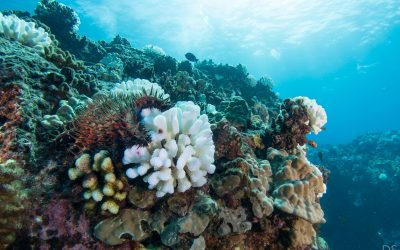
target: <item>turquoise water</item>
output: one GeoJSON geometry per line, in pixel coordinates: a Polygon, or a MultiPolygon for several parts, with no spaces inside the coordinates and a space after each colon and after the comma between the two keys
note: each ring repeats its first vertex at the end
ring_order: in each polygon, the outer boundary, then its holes
{"type": "MultiPolygon", "coordinates": [[[[362,1],[331,0],[327,1],[251,1],[241,0],[233,1],[163,1],[159,0],[143,1],[122,0],[117,3],[111,0],[94,1],[86,0],[62,0],[61,2],[73,7],[81,19],[79,33],[95,40],[110,40],[118,34],[129,39],[133,46],[140,48],[150,43],[162,47],[169,55],[182,60],[186,52],[191,51],[200,59],[212,59],[216,62],[235,64],[242,63],[246,65],[250,73],[257,77],[269,75],[275,83],[275,90],[283,97],[305,95],[315,99],[326,108],[328,115],[327,131],[319,136],[318,142],[323,144],[348,142],[357,136],[369,131],[374,132],[400,128],[400,109],[398,109],[398,95],[400,91],[400,73],[398,62],[400,55],[400,0],[362,1]]],[[[0,2],[0,9],[24,9],[32,12],[38,1],[14,0],[0,2]]]]}

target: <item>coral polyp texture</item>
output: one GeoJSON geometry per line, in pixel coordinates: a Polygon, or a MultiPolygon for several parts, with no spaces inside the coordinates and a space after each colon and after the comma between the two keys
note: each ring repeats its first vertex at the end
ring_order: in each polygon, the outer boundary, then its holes
{"type": "Polygon", "coordinates": [[[130,178],[135,178],[139,176],[144,176],[144,181],[148,183],[150,189],[157,188],[157,197],[161,197],[168,193],[170,194],[174,193],[176,185],[179,192],[184,192],[191,187],[200,187],[207,183],[206,175],[214,173],[215,169],[215,165],[213,165],[215,148],[212,138],[212,133],[207,115],[200,115],[200,107],[191,102],[179,102],[176,106],[162,113],[155,109],[146,109],[142,111],[143,122],[151,138],[151,142],[148,147],[142,147],[138,144],[124,151],[123,164],[139,164],[139,166],[127,169],[127,176],[130,178]]]}
{"type": "MultiPolygon", "coordinates": [[[[72,8],[51,0],[41,0],[33,15],[12,12],[20,17],[1,15],[0,40],[0,248],[17,249],[291,249],[327,249],[317,228],[326,221],[319,201],[326,190],[327,171],[309,161],[306,154],[308,145],[317,145],[306,137],[312,132],[319,135],[327,122],[325,110],[314,100],[304,97],[281,100],[273,91],[271,78],[256,79],[248,73],[245,66],[217,64],[210,60],[204,61],[181,61],[166,55],[154,45],[141,49],[134,48],[128,40],[119,36],[110,41],[93,41],[76,33],[80,21],[72,8]]],[[[375,182],[395,184],[398,166],[394,158],[384,171],[370,170],[375,182]]]]}
{"type": "Polygon", "coordinates": [[[5,16],[0,11],[0,34],[2,34],[8,38],[15,40],[23,44],[33,48],[38,52],[42,54],[44,53],[44,48],[49,47],[52,42],[50,38],[48,33],[41,27],[37,28],[34,22],[27,22],[21,19],[14,15],[5,16]]]}

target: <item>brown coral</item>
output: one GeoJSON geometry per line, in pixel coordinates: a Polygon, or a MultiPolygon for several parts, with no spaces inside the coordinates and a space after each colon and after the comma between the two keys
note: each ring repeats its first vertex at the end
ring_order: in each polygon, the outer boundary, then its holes
{"type": "Polygon", "coordinates": [[[300,100],[285,99],[280,108],[280,112],[276,119],[272,121],[271,128],[266,130],[264,140],[264,144],[268,147],[272,147],[278,149],[284,149],[291,152],[292,150],[296,149],[297,145],[305,145],[308,141],[306,135],[310,133],[311,129],[308,123],[309,119],[307,113],[306,107],[303,106],[300,100]]]}
{"type": "Polygon", "coordinates": [[[242,139],[241,135],[237,129],[229,125],[229,123],[226,119],[222,119],[213,130],[213,140],[216,148],[216,152],[215,159],[225,158],[229,160],[232,160],[238,157],[243,155],[241,151],[242,143],[242,139]]]}

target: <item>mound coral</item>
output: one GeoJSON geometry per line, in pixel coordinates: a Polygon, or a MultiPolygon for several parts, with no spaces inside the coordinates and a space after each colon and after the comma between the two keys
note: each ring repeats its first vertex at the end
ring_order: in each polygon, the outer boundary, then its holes
{"type": "MultiPolygon", "coordinates": [[[[107,151],[103,150],[94,155],[92,164],[91,165],[92,160],[90,154],[82,154],[75,162],[75,167],[69,169],[68,173],[70,180],[76,180],[83,176],[82,185],[86,190],[83,195],[84,199],[102,203],[101,209],[110,212],[110,213],[117,214],[119,210],[118,202],[125,200],[127,193],[123,191],[124,183],[122,180],[117,178],[115,169],[111,159],[108,155],[107,151]],[[104,202],[104,198],[107,198],[104,202]]],[[[94,206],[90,202],[86,204],[87,208],[94,206]]]]}
{"type": "Polygon", "coordinates": [[[274,206],[281,210],[290,214],[293,214],[313,223],[325,223],[324,214],[318,201],[318,198],[322,196],[326,189],[321,171],[307,160],[302,152],[301,152],[296,155],[288,155],[286,152],[273,149],[268,149],[268,160],[270,161],[272,168],[274,183],[274,189],[272,194],[274,198],[274,206]]]}
{"type": "Polygon", "coordinates": [[[125,150],[123,160],[124,165],[132,163],[141,164],[137,167],[129,168],[126,173],[129,178],[134,178],[145,175],[144,181],[149,183],[149,189],[157,188],[157,197],[161,197],[168,193],[172,194],[176,185],[179,192],[184,192],[191,187],[198,187],[202,186],[207,182],[206,175],[214,173],[215,167],[213,164],[215,147],[212,138],[212,133],[207,115],[200,115],[200,107],[191,102],[178,102],[174,107],[162,113],[155,109],[144,109],[142,113],[144,126],[146,127],[152,140],[148,147],[143,147],[136,145],[125,150]],[[151,173],[147,174],[150,169],[154,170],[151,173]]]}
{"type": "Polygon", "coordinates": [[[14,15],[4,16],[0,11],[0,34],[3,34],[10,39],[16,40],[23,44],[33,48],[39,53],[44,54],[44,48],[49,47],[52,42],[50,38],[48,33],[41,27],[37,28],[35,27],[35,23],[31,22],[27,22],[21,19],[14,15]]]}

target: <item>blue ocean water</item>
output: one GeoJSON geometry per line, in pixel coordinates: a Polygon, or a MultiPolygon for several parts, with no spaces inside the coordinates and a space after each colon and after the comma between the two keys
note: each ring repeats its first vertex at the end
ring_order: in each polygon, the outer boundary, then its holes
{"type": "MultiPolygon", "coordinates": [[[[118,34],[126,38],[136,47],[140,48],[148,44],[160,46],[170,55],[178,59],[184,59],[184,54],[189,51],[201,59],[211,59],[215,62],[246,65],[248,72],[258,78],[265,75],[271,76],[275,84],[274,88],[282,98],[302,95],[317,99],[318,103],[324,106],[328,114],[328,123],[324,132],[317,136],[318,144],[336,144],[349,142],[357,136],[365,133],[400,129],[400,112],[399,105],[400,83],[400,0],[355,1],[335,0],[320,1],[310,0],[263,1],[259,0],[213,1],[156,0],[140,1],[121,0],[117,2],[110,0],[59,0],[75,9],[82,21],[78,32],[94,40],[110,40],[118,34]]],[[[365,249],[367,245],[376,250],[378,236],[385,233],[376,230],[376,225],[390,225],[390,219],[382,220],[381,207],[398,207],[399,201],[389,202],[386,196],[381,197],[376,208],[369,204],[368,214],[362,216],[351,192],[353,181],[336,177],[333,170],[327,196],[322,201],[328,220],[327,230],[323,230],[328,243],[341,249],[365,249]],[[345,245],[357,237],[368,237],[370,242],[345,245]],[[340,203],[344,193],[349,193],[349,200],[340,203]],[[358,233],[342,235],[343,228],[358,233]],[[372,219],[363,224],[367,216],[372,219]]],[[[38,1],[17,0],[9,1],[0,1],[0,9],[15,9],[33,12],[38,1]]],[[[379,189],[367,193],[379,197],[385,190],[379,189]]],[[[365,183],[360,189],[367,189],[369,183],[365,183]]]]}

